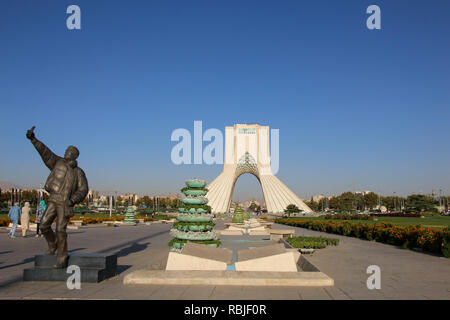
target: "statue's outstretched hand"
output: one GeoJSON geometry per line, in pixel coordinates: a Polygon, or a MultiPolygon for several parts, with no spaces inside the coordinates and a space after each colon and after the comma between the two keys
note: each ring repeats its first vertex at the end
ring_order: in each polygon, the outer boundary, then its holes
{"type": "Polygon", "coordinates": [[[35,138],[34,132],[35,126],[34,126],[29,130],[27,131],[26,136],[27,138],[31,140],[31,139],[35,138]]]}

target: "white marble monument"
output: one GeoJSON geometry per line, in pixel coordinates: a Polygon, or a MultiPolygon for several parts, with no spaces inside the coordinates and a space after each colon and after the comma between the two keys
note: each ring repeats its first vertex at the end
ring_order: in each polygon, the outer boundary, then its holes
{"type": "Polygon", "coordinates": [[[256,124],[235,124],[234,127],[225,127],[225,147],[224,168],[222,173],[207,187],[209,190],[207,197],[213,213],[225,213],[229,212],[233,192],[235,184],[240,175],[247,173],[253,174],[257,178],[261,185],[268,213],[277,214],[283,213],[286,208],[289,204],[293,204],[306,213],[310,213],[313,211],[272,173],[269,140],[269,127],[256,124]]]}

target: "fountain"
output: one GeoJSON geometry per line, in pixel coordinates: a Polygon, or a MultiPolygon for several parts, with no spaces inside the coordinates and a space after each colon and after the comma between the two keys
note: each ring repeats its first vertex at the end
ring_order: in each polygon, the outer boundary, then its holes
{"type": "Polygon", "coordinates": [[[127,274],[124,278],[124,284],[175,285],[240,286],[324,286],[333,285],[333,280],[313,267],[308,270],[302,267],[307,264],[297,249],[291,247],[281,239],[274,240],[268,237],[271,233],[267,224],[250,217],[240,207],[236,208],[233,223],[225,223],[229,228],[220,231],[223,247],[218,247],[220,243],[213,228],[211,209],[205,196],[208,191],[205,187],[205,181],[195,179],[186,181],[186,187],[181,190],[185,196],[182,200],[182,204],[178,209],[179,213],[171,231],[173,238],[169,244],[172,248],[169,253],[164,269],[153,270],[143,269],[127,274]]]}
{"type": "Polygon", "coordinates": [[[205,196],[209,190],[205,188],[206,181],[202,180],[195,179],[186,181],[186,186],[180,191],[186,196],[181,199],[182,204],[178,209],[179,213],[171,231],[171,235],[175,237],[169,242],[169,246],[176,250],[180,250],[183,249],[187,242],[207,245],[213,247],[218,247],[220,243],[217,239],[216,233],[212,230],[215,224],[212,222],[213,216],[211,213],[211,207],[207,205],[208,200],[205,196]]]}

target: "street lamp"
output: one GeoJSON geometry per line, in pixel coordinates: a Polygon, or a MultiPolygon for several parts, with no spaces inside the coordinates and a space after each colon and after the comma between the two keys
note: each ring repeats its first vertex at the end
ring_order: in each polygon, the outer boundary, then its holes
{"type": "Polygon", "coordinates": [[[394,200],[393,198],[394,202],[394,212],[398,211],[397,210],[396,196],[396,192],[393,192],[394,196],[394,200]]]}

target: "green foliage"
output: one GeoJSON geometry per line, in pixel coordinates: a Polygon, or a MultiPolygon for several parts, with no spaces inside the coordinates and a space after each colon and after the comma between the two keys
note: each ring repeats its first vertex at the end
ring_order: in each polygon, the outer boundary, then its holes
{"type": "Polygon", "coordinates": [[[302,211],[303,210],[300,210],[297,206],[293,204],[289,204],[284,211],[285,213],[289,214],[294,213],[298,213],[302,211]]]}
{"type": "Polygon", "coordinates": [[[218,247],[221,243],[220,240],[207,240],[197,241],[187,240],[174,238],[167,244],[171,247],[174,247],[174,244],[177,243],[182,245],[183,246],[188,242],[199,244],[209,245],[214,244],[218,247]]]}
{"type": "Polygon", "coordinates": [[[374,240],[380,242],[404,247],[405,248],[419,248],[425,251],[443,254],[445,257],[450,258],[450,233],[449,228],[437,231],[433,229],[415,225],[397,226],[390,223],[382,222],[373,224],[344,221],[333,221],[302,219],[276,219],[275,223],[285,224],[292,226],[306,228],[312,230],[343,235],[368,240],[374,240]]]}
{"type": "Polygon", "coordinates": [[[208,192],[209,190],[207,188],[203,187],[185,187],[181,189],[181,192],[183,192],[190,189],[193,190],[200,190],[208,192]]]}
{"type": "Polygon", "coordinates": [[[261,207],[254,202],[252,202],[249,207],[248,209],[252,211],[253,211],[257,212],[261,210],[261,207]]]}
{"type": "Polygon", "coordinates": [[[300,236],[296,237],[292,237],[287,240],[288,243],[292,246],[296,248],[315,249],[319,249],[324,248],[328,245],[338,245],[339,243],[339,239],[334,238],[316,237],[309,237],[300,236]]]}
{"type": "Polygon", "coordinates": [[[244,217],[244,212],[240,206],[237,206],[233,215],[232,221],[233,223],[237,223],[241,224],[243,223],[245,218],[244,217]]]}
{"type": "Polygon", "coordinates": [[[203,209],[208,213],[212,212],[211,211],[211,207],[210,206],[205,204],[206,205],[194,204],[182,204],[178,207],[183,208],[184,208],[188,210],[192,208],[199,209],[197,208],[201,208],[203,209]]]}
{"type": "Polygon", "coordinates": [[[358,194],[350,192],[345,192],[340,195],[329,198],[324,198],[317,202],[312,200],[304,202],[314,211],[319,211],[327,209],[327,208],[335,211],[346,212],[373,210],[379,203],[384,206],[389,210],[400,210],[400,204],[405,202],[404,198],[396,196],[380,196],[372,192],[365,194],[358,194]]]}
{"type": "Polygon", "coordinates": [[[450,231],[448,228],[444,231],[446,232],[442,232],[442,240],[441,249],[442,253],[445,257],[450,258],[450,231]]]}
{"type": "Polygon", "coordinates": [[[74,214],[81,214],[92,213],[92,212],[89,208],[85,207],[77,206],[74,209],[74,214]]]}
{"type": "Polygon", "coordinates": [[[322,217],[325,219],[330,220],[371,220],[374,218],[369,215],[355,214],[328,214],[322,217]]]}
{"type": "Polygon", "coordinates": [[[198,229],[199,232],[206,231],[211,231],[215,225],[215,223],[211,222],[185,222],[178,221],[174,222],[173,227],[179,230],[184,231],[189,231],[192,225],[193,226],[197,226],[199,230],[198,229]]]}
{"type": "Polygon", "coordinates": [[[367,194],[364,194],[362,198],[363,198],[364,206],[365,208],[370,209],[376,207],[378,203],[378,195],[373,192],[371,192],[367,194]]]}
{"type": "Polygon", "coordinates": [[[178,226],[178,225],[182,226],[197,225],[204,225],[213,226],[216,224],[213,222],[187,222],[177,221],[173,223],[174,227],[178,226]]]}
{"type": "MultiPolygon", "coordinates": [[[[136,201],[135,205],[139,207],[144,206],[144,205],[149,208],[152,208],[154,203],[152,199],[148,196],[143,196],[145,197],[140,198],[136,201]]],[[[122,201],[119,199],[115,200],[117,201],[121,201],[119,203],[117,202],[116,201],[116,205],[122,205],[122,201]]]]}
{"type": "Polygon", "coordinates": [[[406,200],[406,206],[408,211],[425,212],[425,211],[430,212],[437,212],[437,208],[436,207],[437,203],[436,202],[432,197],[425,195],[414,194],[409,196],[408,196],[406,200]]]}
{"type": "Polygon", "coordinates": [[[305,201],[305,204],[314,211],[319,211],[319,203],[314,201],[311,198],[311,201],[305,201]]]}
{"type": "Polygon", "coordinates": [[[143,214],[152,214],[156,211],[155,210],[147,208],[139,208],[135,211],[138,213],[143,214]]]}

